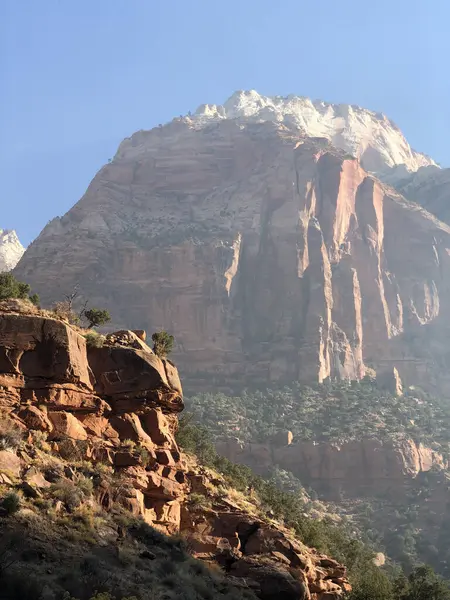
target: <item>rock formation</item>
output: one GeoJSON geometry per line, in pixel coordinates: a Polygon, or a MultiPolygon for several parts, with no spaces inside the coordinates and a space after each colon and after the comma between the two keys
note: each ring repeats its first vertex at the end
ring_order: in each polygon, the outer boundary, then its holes
{"type": "Polygon", "coordinates": [[[287,599],[338,600],[349,588],[345,567],[298,542],[287,530],[261,516],[249,515],[214,487],[225,483],[181,453],[176,443],[177,415],[183,408],[182,391],[176,367],[170,361],[157,357],[143,340],[143,332],[122,331],[109,335],[101,347],[86,347],[86,340],[76,328],[35,308],[26,309],[23,303],[5,302],[0,305],[0,390],[1,426],[11,422],[28,436],[28,446],[16,454],[8,449],[0,451],[0,484],[13,485],[18,479],[25,494],[41,498],[55,480],[69,482],[76,474],[67,466],[55,474],[56,465],[41,472],[37,466],[39,435],[46,434],[50,450],[56,458],[79,456],[80,460],[107,465],[121,478],[120,488],[113,488],[106,475],[96,483],[98,501],[107,509],[120,505],[156,528],[168,534],[181,533],[187,538],[195,556],[221,565],[233,580],[252,590],[263,600],[287,599]],[[209,507],[201,510],[190,503],[190,494],[200,492],[209,500],[209,507]]]}
{"type": "MultiPolygon", "coordinates": [[[[111,311],[114,327],[144,327],[151,332],[162,327],[176,333],[178,353],[174,355],[185,375],[188,387],[198,389],[216,380],[263,384],[281,380],[323,380],[328,377],[361,378],[367,365],[379,372],[396,368],[406,384],[417,383],[432,390],[450,388],[446,359],[450,320],[450,228],[364,171],[359,162],[321,138],[307,138],[298,120],[286,118],[288,101],[251,101],[245,109],[241,95],[224,111],[204,107],[195,116],[177,119],[163,127],[137,133],[122,143],[113,161],[99,171],[84,196],[65,216],[53,220],[26,252],[15,272],[18,278],[30,283],[44,303],[51,303],[78,285],[82,297],[111,311]],[[283,120],[265,117],[272,104],[284,114],[283,120]]],[[[410,169],[432,162],[400,143],[401,134],[384,118],[364,113],[361,121],[373,123],[362,133],[350,124],[345,139],[356,139],[353,150],[370,169],[370,156],[386,165],[402,162],[410,169]],[[367,146],[375,122],[388,128],[398,145],[367,146]]],[[[328,137],[338,144],[338,108],[316,106],[314,110],[335,127],[328,137]]],[[[306,134],[317,132],[308,125],[306,134]]]]}
{"type": "Polygon", "coordinates": [[[211,123],[227,119],[234,119],[242,123],[267,121],[297,129],[307,136],[326,138],[336,147],[344,150],[359,159],[364,169],[371,172],[383,173],[400,164],[406,172],[416,172],[420,167],[437,166],[431,158],[412,149],[398,127],[383,114],[374,112],[355,105],[335,104],[294,95],[267,97],[253,90],[235,92],[223,105],[205,104],[200,107],[192,117],[196,127],[204,127],[211,123]]]}
{"type": "Polygon", "coordinates": [[[303,484],[311,487],[328,499],[337,500],[342,492],[348,497],[367,497],[389,492],[391,497],[404,501],[414,479],[436,467],[441,468],[448,467],[447,463],[440,454],[425,446],[410,439],[400,440],[396,443],[371,439],[365,439],[337,444],[295,440],[288,445],[280,446],[273,443],[240,442],[234,439],[227,439],[216,443],[218,452],[234,462],[245,464],[261,475],[270,473],[276,466],[291,472],[298,477],[303,484]]]}
{"type": "Polygon", "coordinates": [[[0,272],[9,271],[13,269],[19,261],[25,251],[25,249],[20,242],[15,231],[13,230],[6,230],[0,229],[0,272]]]}
{"type": "Polygon", "coordinates": [[[446,223],[450,223],[450,169],[442,169],[432,166],[420,168],[417,172],[409,173],[404,168],[398,167],[383,175],[383,179],[392,185],[402,194],[407,198],[423,206],[426,210],[435,215],[441,220],[446,223]]]}

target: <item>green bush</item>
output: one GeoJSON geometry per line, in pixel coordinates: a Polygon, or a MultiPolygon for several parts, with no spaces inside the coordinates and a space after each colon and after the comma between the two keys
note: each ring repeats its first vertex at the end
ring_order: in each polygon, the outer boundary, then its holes
{"type": "Polygon", "coordinates": [[[84,311],[83,313],[84,317],[88,320],[88,328],[91,328],[101,326],[107,323],[112,319],[108,310],[104,309],[91,308],[84,311]]]}
{"type": "Polygon", "coordinates": [[[162,330],[152,334],[152,340],[154,343],[153,350],[158,357],[164,358],[172,352],[174,344],[174,337],[164,330],[162,330]]]}
{"type": "Polygon", "coordinates": [[[70,511],[77,508],[87,499],[93,494],[93,480],[82,475],[79,475],[74,481],[62,478],[52,485],[51,491],[55,498],[62,501],[70,511]]]}
{"type": "Polygon", "coordinates": [[[407,580],[402,579],[401,585],[397,586],[397,593],[395,598],[401,600],[450,600],[450,590],[449,583],[445,581],[435,573],[431,567],[425,565],[417,568],[410,574],[407,580]]]}
{"type": "Polygon", "coordinates": [[[2,502],[2,506],[6,511],[8,515],[15,514],[20,508],[21,504],[21,500],[18,494],[14,492],[9,492],[4,498],[2,502]]]}
{"type": "Polygon", "coordinates": [[[27,284],[19,281],[14,277],[12,273],[6,272],[0,274],[0,300],[15,299],[27,299],[36,305],[39,303],[39,298],[37,294],[30,295],[30,286],[27,284]]]}
{"type": "Polygon", "coordinates": [[[85,334],[84,335],[85,340],[86,338],[86,343],[87,347],[98,348],[104,347],[103,346],[105,341],[105,337],[100,334],[96,332],[92,331],[85,334]]]}

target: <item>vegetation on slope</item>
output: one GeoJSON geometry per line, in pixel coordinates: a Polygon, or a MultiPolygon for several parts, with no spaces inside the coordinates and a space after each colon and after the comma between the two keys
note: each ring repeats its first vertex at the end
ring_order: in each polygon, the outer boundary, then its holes
{"type": "MultiPolygon", "coordinates": [[[[432,398],[418,389],[408,389],[402,397],[397,397],[377,388],[373,381],[367,379],[361,382],[334,382],[310,387],[297,384],[277,390],[257,391],[245,391],[239,396],[227,396],[223,394],[203,394],[191,397],[187,404],[196,421],[200,422],[216,437],[237,437],[244,441],[265,441],[281,430],[291,429],[295,440],[309,440],[336,443],[373,437],[380,440],[396,442],[404,438],[411,438],[428,446],[441,453],[448,460],[450,456],[450,403],[443,399],[432,398]]],[[[372,542],[409,570],[424,561],[429,563],[443,575],[450,578],[450,529],[444,523],[439,532],[431,531],[435,525],[423,521],[423,507],[432,490],[439,484],[441,490],[450,485],[448,473],[433,470],[418,477],[411,485],[407,500],[402,504],[380,494],[376,497],[349,501],[343,496],[340,503],[332,508],[336,514],[351,516],[352,530],[372,542]]]]}
{"type": "Polygon", "coordinates": [[[284,522],[286,526],[291,527],[302,542],[334,557],[348,567],[350,580],[354,588],[348,600],[450,600],[450,590],[448,583],[435,574],[431,567],[419,567],[413,570],[408,577],[397,567],[391,565],[384,569],[375,565],[373,549],[353,537],[343,523],[338,525],[325,518],[321,520],[310,518],[305,514],[304,502],[299,492],[283,491],[275,480],[266,480],[254,474],[248,467],[235,464],[217,454],[207,429],[192,423],[188,417],[181,418],[178,440],[185,451],[195,453],[201,462],[223,475],[228,484],[237,490],[254,493],[262,510],[268,514],[284,522]]]}
{"type": "Polygon", "coordinates": [[[15,517],[0,518],[0,600],[114,600],[213,600],[254,600],[253,594],[237,590],[219,571],[213,572],[203,563],[190,557],[182,539],[166,537],[144,523],[125,514],[99,512],[92,521],[87,508],[68,517],[48,515],[44,509],[29,502],[15,517]],[[118,540],[118,528],[122,537],[118,540]]]}
{"type": "Polygon", "coordinates": [[[42,432],[31,431],[32,442],[23,439],[23,434],[0,414],[0,446],[3,462],[0,468],[0,600],[216,600],[255,600],[253,593],[235,587],[220,570],[213,571],[189,555],[186,543],[180,538],[162,535],[116,503],[104,509],[103,498],[114,498],[127,493],[127,481],[109,465],[102,463],[93,464],[83,458],[82,445],[73,444],[73,440],[59,441],[60,450],[64,447],[65,460],[56,455],[42,432]],[[19,475],[5,469],[6,459],[17,453],[28,456],[33,462],[29,471],[35,479],[23,481],[19,475]]]}
{"type": "Polygon", "coordinates": [[[245,441],[265,441],[278,431],[289,429],[294,435],[294,439],[342,443],[346,441],[371,437],[383,440],[397,440],[406,437],[423,442],[446,455],[450,456],[450,403],[430,397],[418,389],[409,389],[399,398],[377,388],[374,381],[366,379],[360,382],[331,382],[309,387],[296,383],[278,390],[244,391],[239,396],[228,396],[223,393],[194,395],[188,400],[187,405],[197,421],[205,425],[209,431],[215,435],[236,437],[245,441]]]}
{"type": "Polygon", "coordinates": [[[39,298],[37,294],[30,295],[31,290],[30,285],[19,281],[9,272],[0,273],[0,300],[16,299],[27,300],[31,301],[36,306],[39,302],[39,298]]]}

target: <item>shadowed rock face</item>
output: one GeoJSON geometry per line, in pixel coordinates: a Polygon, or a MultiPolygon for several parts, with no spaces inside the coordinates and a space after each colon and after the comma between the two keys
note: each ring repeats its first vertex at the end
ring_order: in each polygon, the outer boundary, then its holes
{"type": "Polygon", "coordinates": [[[65,216],[50,223],[26,252],[14,273],[31,284],[45,302],[52,302],[78,284],[81,292],[92,304],[109,308],[115,326],[143,327],[151,331],[163,327],[176,333],[179,353],[174,355],[185,374],[188,386],[198,388],[215,376],[223,381],[268,383],[280,380],[322,380],[327,377],[362,378],[366,364],[380,371],[396,367],[404,381],[434,388],[448,386],[445,364],[450,315],[449,228],[367,174],[356,161],[329,146],[326,140],[302,138],[299,131],[269,122],[243,125],[228,119],[196,130],[187,118],[148,132],[139,132],[123,143],[112,163],[101,169],[80,201],[65,216]]]}

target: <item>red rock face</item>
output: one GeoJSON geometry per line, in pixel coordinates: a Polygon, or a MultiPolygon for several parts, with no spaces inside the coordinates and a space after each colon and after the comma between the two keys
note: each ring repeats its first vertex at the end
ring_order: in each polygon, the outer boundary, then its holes
{"type": "MultiPolygon", "coordinates": [[[[248,514],[226,499],[216,484],[225,485],[225,479],[211,479],[211,471],[201,467],[181,453],[175,440],[178,412],[183,408],[181,386],[176,367],[169,361],[158,358],[143,342],[136,348],[132,332],[120,332],[107,338],[105,347],[86,349],[85,338],[67,324],[53,318],[0,311],[0,412],[2,420],[15,422],[28,436],[30,453],[37,432],[47,432],[49,447],[61,460],[76,452],[86,461],[107,463],[115,474],[120,474],[120,486],[114,489],[109,478],[101,478],[95,489],[96,498],[106,510],[118,503],[154,527],[168,534],[183,533],[197,557],[226,566],[234,581],[253,590],[261,600],[310,598],[314,600],[338,600],[350,589],[345,567],[298,542],[283,526],[270,525],[263,518],[248,514]],[[189,502],[189,492],[204,494],[207,508],[201,509],[189,502]]],[[[4,449],[0,454],[0,484],[13,485],[12,478],[21,478],[30,491],[48,488],[51,484],[36,467],[26,450],[17,455],[4,449]]],[[[70,478],[73,470],[66,462],[63,479],[70,478]]]]}
{"type": "Polygon", "coordinates": [[[446,467],[447,463],[440,454],[412,440],[402,440],[397,443],[368,439],[337,444],[318,443],[301,441],[281,446],[271,443],[239,443],[235,440],[230,439],[216,443],[218,452],[234,462],[249,465],[254,471],[263,475],[272,471],[276,466],[294,473],[303,483],[322,493],[326,498],[336,500],[342,492],[349,497],[371,496],[389,491],[392,497],[403,500],[405,494],[416,477],[430,470],[433,466],[446,467]]]}
{"type": "Polygon", "coordinates": [[[177,423],[176,414],[183,408],[182,391],[176,368],[170,363],[159,358],[142,342],[138,349],[133,347],[134,337],[129,334],[131,347],[111,340],[105,347],[87,349],[84,337],[63,321],[34,314],[17,314],[0,311],[0,411],[3,418],[6,414],[25,429],[44,431],[56,449],[63,455],[63,448],[74,447],[83,442],[84,459],[102,460],[124,470],[133,468],[130,501],[135,511],[153,524],[154,510],[153,501],[157,502],[157,513],[161,513],[157,525],[165,532],[179,531],[179,522],[172,518],[188,490],[180,462],[180,453],[174,438],[177,423]],[[161,515],[167,513],[171,517],[166,522],[161,515]],[[162,507],[165,502],[171,503],[169,509],[162,507]]]}
{"type": "Polygon", "coordinates": [[[50,223],[27,251],[15,274],[30,283],[46,302],[53,302],[77,283],[87,299],[112,311],[114,326],[142,327],[151,331],[164,327],[176,335],[178,352],[174,355],[185,374],[189,387],[198,388],[215,380],[265,383],[289,379],[322,380],[328,377],[360,378],[368,365],[380,371],[396,367],[407,384],[416,383],[429,388],[450,387],[446,370],[442,369],[450,321],[449,228],[364,172],[358,162],[329,147],[323,140],[302,139],[298,133],[270,123],[241,126],[230,120],[196,131],[186,122],[176,122],[160,129],[137,133],[121,147],[113,162],[100,171],[81,200],[65,216],[50,223]]]}

